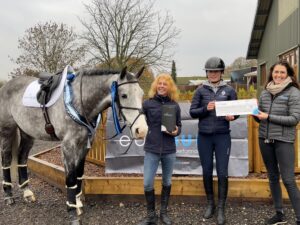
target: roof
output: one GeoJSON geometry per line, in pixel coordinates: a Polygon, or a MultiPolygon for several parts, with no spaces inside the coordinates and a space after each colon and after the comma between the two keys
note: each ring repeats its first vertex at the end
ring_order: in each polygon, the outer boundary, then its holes
{"type": "Polygon", "coordinates": [[[253,77],[257,76],[257,71],[254,71],[244,74],[245,77],[253,77]]]}
{"type": "Polygon", "coordinates": [[[248,49],[246,58],[249,59],[257,59],[258,54],[260,46],[263,36],[267,22],[270,11],[273,1],[274,0],[258,0],[256,12],[253,27],[252,29],[250,41],[248,45],[248,49]]]}

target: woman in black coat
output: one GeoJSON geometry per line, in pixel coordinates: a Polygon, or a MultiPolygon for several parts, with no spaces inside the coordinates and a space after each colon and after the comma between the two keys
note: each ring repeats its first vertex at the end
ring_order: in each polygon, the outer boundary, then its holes
{"type": "Polygon", "coordinates": [[[161,74],[156,77],[151,86],[149,93],[149,99],[143,102],[143,109],[145,114],[148,127],[148,133],[146,137],[146,141],[144,147],[145,152],[144,163],[144,190],[147,206],[147,217],[139,224],[141,225],[156,224],[158,219],[155,210],[155,203],[154,180],[159,164],[161,161],[162,171],[162,186],[161,199],[160,218],[163,224],[172,224],[171,220],[168,215],[167,212],[168,203],[171,189],[171,180],[176,157],[176,153],[175,136],[179,135],[181,131],[181,122],[180,107],[176,101],[178,97],[177,88],[172,78],[169,74],[161,74]],[[174,109],[176,120],[176,125],[173,130],[167,131],[162,131],[162,108],[164,105],[173,106],[175,110],[174,109]]]}

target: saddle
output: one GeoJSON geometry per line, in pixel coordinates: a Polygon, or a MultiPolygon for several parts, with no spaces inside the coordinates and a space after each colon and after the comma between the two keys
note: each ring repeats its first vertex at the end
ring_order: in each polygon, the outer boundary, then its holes
{"type": "Polygon", "coordinates": [[[38,102],[42,105],[46,105],[49,101],[53,92],[57,87],[59,84],[61,80],[62,74],[61,70],[59,73],[53,74],[46,72],[42,72],[38,75],[39,79],[38,78],[38,83],[41,84],[40,89],[37,94],[37,98],[38,102]]]}
{"type": "Polygon", "coordinates": [[[53,92],[58,86],[61,80],[62,75],[62,71],[59,72],[55,74],[53,74],[45,72],[42,72],[38,75],[39,79],[38,81],[40,85],[41,83],[40,89],[37,94],[37,101],[41,104],[44,118],[46,123],[45,126],[45,131],[50,135],[53,140],[59,140],[55,134],[55,130],[53,126],[50,121],[46,105],[50,100],[53,92]]]}

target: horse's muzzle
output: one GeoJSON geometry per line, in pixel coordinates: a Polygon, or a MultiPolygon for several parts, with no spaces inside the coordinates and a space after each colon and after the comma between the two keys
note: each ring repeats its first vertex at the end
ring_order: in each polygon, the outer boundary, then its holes
{"type": "Polygon", "coordinates": [[[144,127],[138,127],[134,129],[134,134],[135,138],[140,139],[145,138],[146,135],[148,131],[148,127],[146,126],[147,127],[142,126],[144,127]]]}

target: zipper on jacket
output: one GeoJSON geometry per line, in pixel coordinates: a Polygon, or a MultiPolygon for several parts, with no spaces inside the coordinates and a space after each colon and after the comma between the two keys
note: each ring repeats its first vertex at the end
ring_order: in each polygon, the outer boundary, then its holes
{"type": "MultiPolygon", "coordinates": [[[[210,101],[214,101],[215,103],[216,99],[217,93],[220,89],[215,93],[212,88],[211,86],[209,89],[213,94],[213,95],[212,99],[210,95],[210,101]]],[[[216,128],[217,118],[216,115],[213,120],[212,133],[214,134],[216,132],[216,128]]],[[[212,113],[211,111],[210,113],[212,113]]]]}
{"type": "MultiPolygon", "coordinates": [[[[272,105],[275,99],[278,95],[274,95],[273,98],[271,94],[271,101],[270,108],[268,112],[268,115],[270,115],[272,109],[272,105]]],[[[269,122],[270,124],[269,119],[268,117],[267,122],[267,135],[266,136],[268,137],[265,139],[269,141],[269,122]]]]}
{"type": "MultiPolygon", "coordinates": [[[[162,131],[161,140],[160,153],[160,158],[162,156],[163,142],[163,135],[164,135],[162,131]]],[[[162,100],[161,104],[164,105],[164,103],[162,100]]],[[[161,114],[162,112],[162,106],[161,108],[161,114]]]]}

